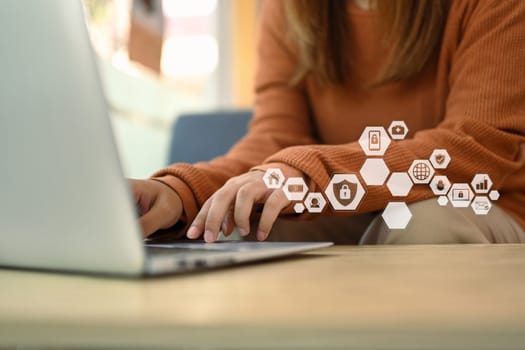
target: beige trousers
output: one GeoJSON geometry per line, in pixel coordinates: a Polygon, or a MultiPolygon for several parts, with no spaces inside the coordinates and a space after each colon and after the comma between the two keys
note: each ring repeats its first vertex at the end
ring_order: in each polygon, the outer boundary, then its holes
{"type": "Polygon", "coordinates": [[[279,219],[275,224],[269,236],[269,241],[332,241],[338,244],[443,244],[466,243],[525,243],[525,230],[500,208],[494,204],[488,215],[476,215],[471,208],[455,208],[451,206],[442,207],[437,204],[436,199],[430,199],[408,205],[413,216],[406,229],[401,230],[388,228],[379,213],[367,214],[351,217],[321,217],[306,221],[298,221],[279,219]]]}

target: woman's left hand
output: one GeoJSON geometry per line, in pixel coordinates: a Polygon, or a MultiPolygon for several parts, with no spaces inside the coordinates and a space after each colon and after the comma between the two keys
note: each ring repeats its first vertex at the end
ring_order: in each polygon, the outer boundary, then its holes
{"type": "MultiPolygon", "coordinates": [[[[255,238],[261,241],[266,239],[273,225],[281,211],[291,204],[282,189],[273,190],[268,188],[263,181],[264,171],[254,170],[230,179],[205,202],[187,232],[187,238],[196,239],[203,235],[206,242],[213,242],[217,240],[218,234],[221,229],[227,237],[236,227],[241,236],[247,236],[250,232],[250,215],[255,204],[264,204],[255,238]]],[[[302,173],[296,169],[283,164],[278,166],[287,176],[302,177],[302,173]]]]}

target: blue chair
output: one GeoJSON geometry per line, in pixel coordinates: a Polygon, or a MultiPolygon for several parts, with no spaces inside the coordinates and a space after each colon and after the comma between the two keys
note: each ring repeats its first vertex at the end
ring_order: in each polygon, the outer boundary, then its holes
{"type": "Polygon", "coordinates": [[[172,136],[169,154],[169,164],[179,162],[194,163],[202,161],[207,161],[224,154],[239,140],[246,134],[248,125],[252,117],[252,110],[239,110],[235,111],[220,111],[207,113],[189,114],[180,115],[172,129],[172,136]]]}

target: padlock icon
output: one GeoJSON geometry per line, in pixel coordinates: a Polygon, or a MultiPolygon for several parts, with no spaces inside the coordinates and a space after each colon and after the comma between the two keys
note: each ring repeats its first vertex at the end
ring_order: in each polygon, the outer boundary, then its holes
{"type": "Polygon", "coordinates": [[[350,189],[348,185],[344,184],[340,189],[339,194],[339,198],[343,200],[347,200],[351,198],[351,193],[350,189]]]}
{"type": "Polygon", "coordinates": [[[368,147],[369,151],[379,151],[381,150],[380,131],[376,130],[371,130],[370,132],[369,130],[368,141],[368,147]]]}

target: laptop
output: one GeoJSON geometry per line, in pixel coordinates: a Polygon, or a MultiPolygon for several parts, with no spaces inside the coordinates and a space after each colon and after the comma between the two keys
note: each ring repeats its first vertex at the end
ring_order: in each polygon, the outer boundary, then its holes
{"type": "Polygon", "coordinates": [[[79,272],[128,276],[139,276],[186,272],[279,257],[332,245],[328,242],[306,243],[234,242],[213,243],[193,242],[164,243],[146,247],[143,238],[131,192],[121,169],[93,52],[90,44],[81,1],[48,0],[44,1],[17,0],[4,2],[0,14],[0,72],[0,124],[2,148],[2,166],[0,173],[0,266],[20,268],[79,272]]]}

